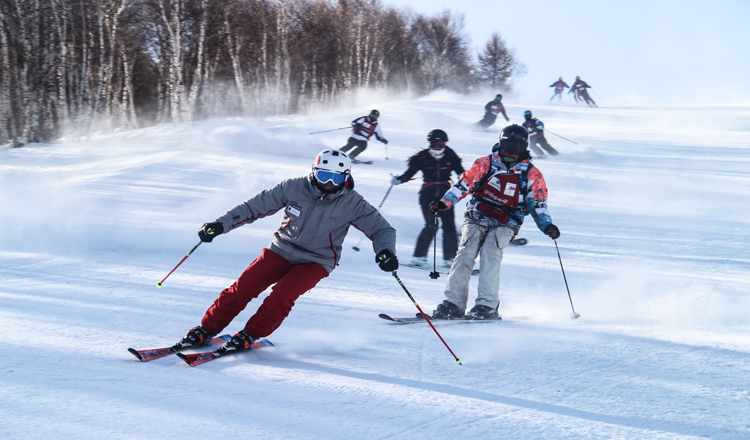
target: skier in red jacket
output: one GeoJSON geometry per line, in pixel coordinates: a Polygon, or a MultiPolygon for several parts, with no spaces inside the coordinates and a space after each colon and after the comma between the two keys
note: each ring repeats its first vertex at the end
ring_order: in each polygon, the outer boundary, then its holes
{"type": "Polygon", "coordinates": [[[387,145],[389,141],[383,137],[382,131],[378,122],[379,114],[378,110],[373,109],[369,115],[358,118],[351,122],[352,130],[351,134],[346,145],[340,151],[347,152],[356,146],[349,156],[353,164],[367,163],[373,163],[370,161],[363,162],[355,158],[364,151],[367,147],[370,137],[374,135],[379,141],[387,145]]]}
{"type": "Polygon", "coordinates": [[[571,88],[571,92],[574,90],[577,96],[577,100],[582,99],[591,107],[597,107],[597,106],[593,99],[589,95],[586,89],[591,87],[585,81],[581,80],[579,76],[576,76],[576,80],[571,88]]]}
{"type": "Polygon", "coordinates": [[[494,100],[488,102],[485,106],[485,114],[482,120],[475,124],[483,129],[486,129],[493,125],[496,121],[498,114],[502,113],[507,122],[509,119],[503,104],[501,103],[502,98],[502,94],[497,94],[494,100]]]}

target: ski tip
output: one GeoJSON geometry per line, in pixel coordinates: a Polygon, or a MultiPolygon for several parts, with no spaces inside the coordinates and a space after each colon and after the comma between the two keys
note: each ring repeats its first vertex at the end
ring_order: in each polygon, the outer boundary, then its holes
{"type": "Polygon", "coordinates": [[[275,344],[274,344],[270,341],[266,339],[258,339],[253,343],[252,348],[271,347],[275,347],[275,344]]]}
{"type": "Polygon", "coordinates": [[[377,315],[382,319],[383,319],[391,321],[396,321],[393,318],[386,314],[381,313],[381,314],[377,315]]]}
{"type": "Polygon", "coordinates": [[[176,353],[177,356],[191,367],[193,367],[194,366],[191,360],[185,354],[181,353],[176,353]]]}
{"type": "Polygon", "coordinates": [[[128,348],[128,351],[132,354],[142,362],[144,361],[142,356],[141,355],[138,351],[132,348],[128,348]]]}

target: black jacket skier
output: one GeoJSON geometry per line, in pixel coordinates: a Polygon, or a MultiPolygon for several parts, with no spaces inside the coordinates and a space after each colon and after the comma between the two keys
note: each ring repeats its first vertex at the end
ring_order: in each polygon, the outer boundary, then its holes
{"type": "MultiPolygon", "coordinates": [[[[459,177],[464,171],[461,160],[453,149],[445,145],[448,140],[448,136],[443,130],[435,129],[428,134],[427,139],[430,143],[430,147],[420,151],[408,159],[409,168],[400,176],[393,177],[392,184],[396,185],[407,182],[420,170],[423,174],[423,184],[419,192],[419,202],[425,221],[425,225],[417,239],[412,264],[424,267],[428,267],[426,258],[431,241],[436,233],[435,224],[435,216],[430,210],[430,205],[441,197],[451,186],[451,173],[455,172],[459,177]]],[[[439,212],[442,223],[443,233],[443,254],[444,264],[449,267],[457,252],[458,243],[453,210],[439,212]]]]}
{"type": "Polygon", "coordinates": [[[507,122],[509,120],[505,108],[501,101],[503,95],[497,94],[494,100],[488,102],[485,106],[485,114],[482,120],[477,123],[478,126],[484,129],[488,128],[493,125],[496,121],[498,114],[502,113],[507,122]]]}

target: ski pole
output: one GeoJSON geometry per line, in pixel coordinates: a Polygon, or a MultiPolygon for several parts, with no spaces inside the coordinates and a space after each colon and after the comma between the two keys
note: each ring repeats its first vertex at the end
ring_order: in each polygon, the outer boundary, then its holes
{"type": "Polygon", "coordinates": [[[341,130],[348,129],[352,128],[350,127],[343,127],[341,128],[333,129],[310,133],[308,134],[310,135],[322,133],[341,130]]]}
{"type": "Polygon", "coordinates": [[[573,143],[577,145],[577,143],[573,141],[559,135],[548,130],[544,130],[547,132],[561,138],[565,140],[573,143]]]}
{"type": "Polygon", "coordinates": [[[380,209],[384,203],[394,185],[392,184],[391,184],[384,197],[380,204],[379,203],[378,209],[380,209]]]}
{"type": "Polygon", "coordinates": [[[461,361],[454,353],[439,333],[432,323],[427,314],[424,313],[421,308],[400,279],[397,275],[396,271],[391,272],[401,286],[420,313],[421,315],[428,323],[446,347],[454,358],[457,364],[462,365],[461,361]]]}
{"type": "Polygon", "coordinates": [[[202,241],[199,241],[187,254],[164,278],[164,279],[159,282],[157,282],[157,285],[160,289],[162,286],[164,281],[183,263],[197,248],[201,245],[202,241]]]}
{"type": "MultiPolygon", "coordinates": [[[[380,209],[384,203],[394,185],[392,184],[391,184],[385,195],[383,199],[378,207],[378,209],[380,209]]],[[[364,235],[363,234],[355,247],[354,245],[352,249],[358,252],[360,251],[359,246],[361,242],[364,237],[364,235]]]]}
{"type": "Polygon", "coordinates": [[[565,283],[571,306],[573,312],[571,316],[574,320],[580,317],[580,313],[579,315],[575,310],[573,306],[572,298],[570,293],[567,281],[564,270],[562,261],[560,255],[559,248],[557,244],[556,239],[554,240],[557,251],[558,257],[560,262],[561,268],[565,283]]]}
{"type": "Polygon", "coordinates": [[[435,279],[439,278],[440,275],[436,268],[436,248],[437,242],[438,220],[438,214],[434,213],[435,222],[434,239],[434,246],[433,250],[434,250],[433,254],[434,258],[433,265],[433,271],[429,275],[431,279],[435,279]]]}

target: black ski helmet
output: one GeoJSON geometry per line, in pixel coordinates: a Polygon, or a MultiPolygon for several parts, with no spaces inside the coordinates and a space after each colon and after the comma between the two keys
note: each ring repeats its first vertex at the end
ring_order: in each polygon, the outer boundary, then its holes
{"type": "Polygon", "coordinates": [[[527,150],[529,143],[528,139],[529,135],[528,131],[523,127],[515,124],[505,127],[502,131],[500,137],[500,142],[493,147],[493,152],[501,152],[518,155],[527,150]]]}
{"type": "Polygon", "coordinates": [[[379,117],[380,114],[378,110],[374,109],[368,114],[376,117],[379,117]]]}
{"type": "Polygon", "coordinates": [[[501,94],[497,94],[495,98],[496,101],[500,101],[502,100],[502,96],[501,94]]]}
{"type": "Polygon", "coordinates": [[[449,140],[446,132],[440,129],[435,129],[430,132],[429,132],[427,136],[427,140],[428,142],[437,141],[441,141],[446,142],[449,140]]]}

